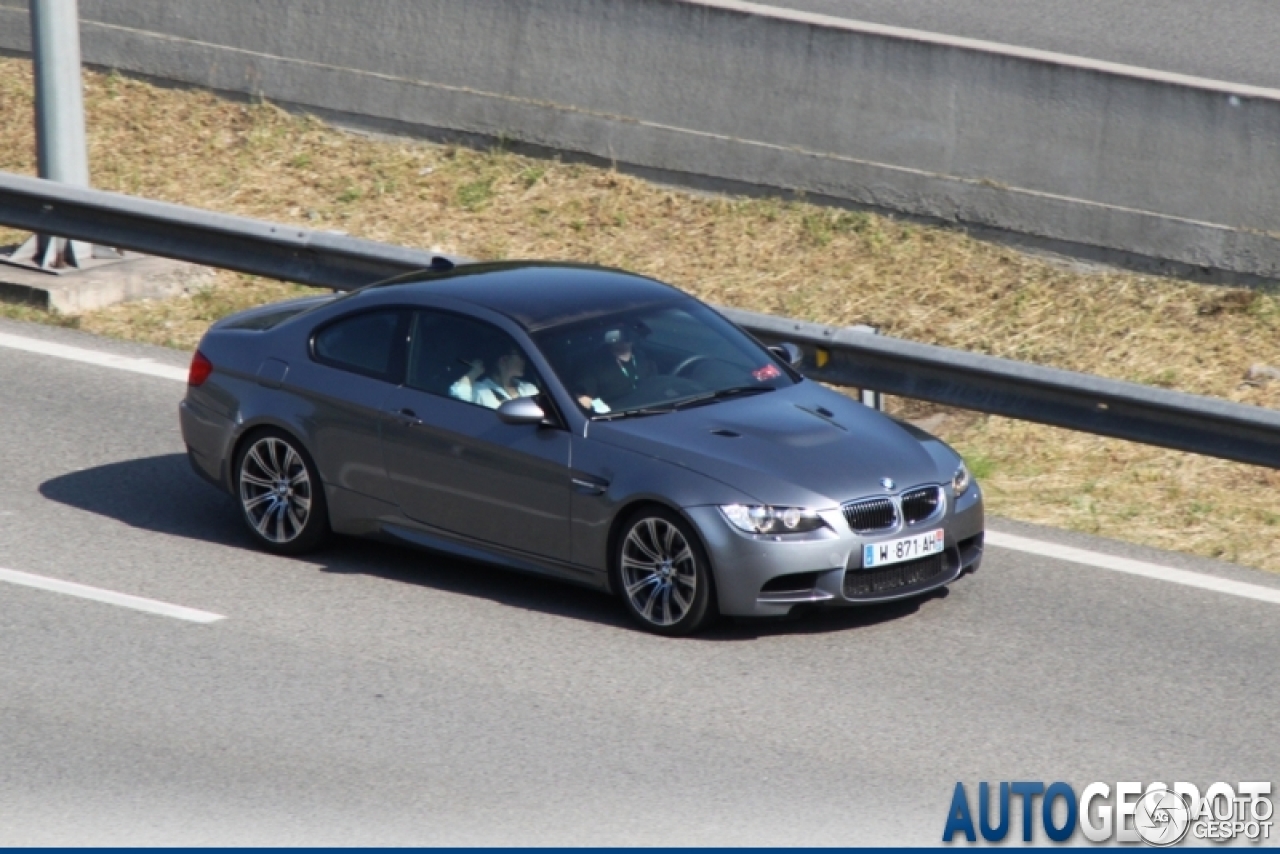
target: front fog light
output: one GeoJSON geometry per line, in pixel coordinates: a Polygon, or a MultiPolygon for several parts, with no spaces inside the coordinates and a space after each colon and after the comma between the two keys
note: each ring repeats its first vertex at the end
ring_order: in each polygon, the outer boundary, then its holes
{"type": "Polygon", "coordinates": [[[775,507],[764,505],[734,505],[721,506],[721,512],[733,526],[747,533],[768,534],[802,533],[812,531],[825,526],[825,522],[818,513],[803,508],[789,507],[775,507]]]}
{"type": "Polygon", "coordinates": [[[954,474],[952,480],[953,494],[956,498],[962,496],[968,489],[971,483],[971,476],[965,464],[962,461],[954,474]]]}

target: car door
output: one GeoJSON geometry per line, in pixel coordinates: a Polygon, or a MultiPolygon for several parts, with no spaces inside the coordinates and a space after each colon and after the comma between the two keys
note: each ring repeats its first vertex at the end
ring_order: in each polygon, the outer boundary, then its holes
{"type": "MultiPolygon", "coordinates": [[[[405,381],[389,396],[383,435],[384,456],[393,494],[404,515],[447,532],[510,549],[566,561],[570,559],[569,538],[570,482],[568,471],[571,434],[556,427],[502,423],[495,410],[478,402],[480,395],[465,394],[458,384],[477,362],[484,362],[490,371],[505,354],[520,350],[511,336],[491,324],[449,312],[421,310],[414,313],[405,381]]],[[[539,378],[526,374],[525,382],[537,386],[539,378]]],[[[476,376],[472,391],[484,381],[476,376]]]]}

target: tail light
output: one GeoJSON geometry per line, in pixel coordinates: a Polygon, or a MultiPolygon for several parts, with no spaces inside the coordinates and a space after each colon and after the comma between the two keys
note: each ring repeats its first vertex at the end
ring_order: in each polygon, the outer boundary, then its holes
{"type": "Polygon", "coordinates": [[[211,362],[204,354],[197,350],[194,355],[189,370],[188,384],[192,387],[199,387],[205,382],[212,372],[213,366],[211,362]]]}

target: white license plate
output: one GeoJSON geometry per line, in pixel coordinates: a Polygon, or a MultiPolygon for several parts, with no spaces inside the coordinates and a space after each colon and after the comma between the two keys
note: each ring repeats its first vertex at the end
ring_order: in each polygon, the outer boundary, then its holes
{"type": "Polygon", "coordinates": [[[899,563],[942,552],[944,548],[945,538],[942,528],[926,533],[875,544],[868,544],[863,547],[863,567],[869,568],[899,563]]]}

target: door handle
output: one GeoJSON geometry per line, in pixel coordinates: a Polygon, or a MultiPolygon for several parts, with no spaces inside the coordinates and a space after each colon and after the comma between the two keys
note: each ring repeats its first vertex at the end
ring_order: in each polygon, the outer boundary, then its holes
{"type": "Polygon", "coordinates": [[[423,423],[414,410],[407,408],[400,408],[391,413],[409,426],[417,426],[423,423]]]}

